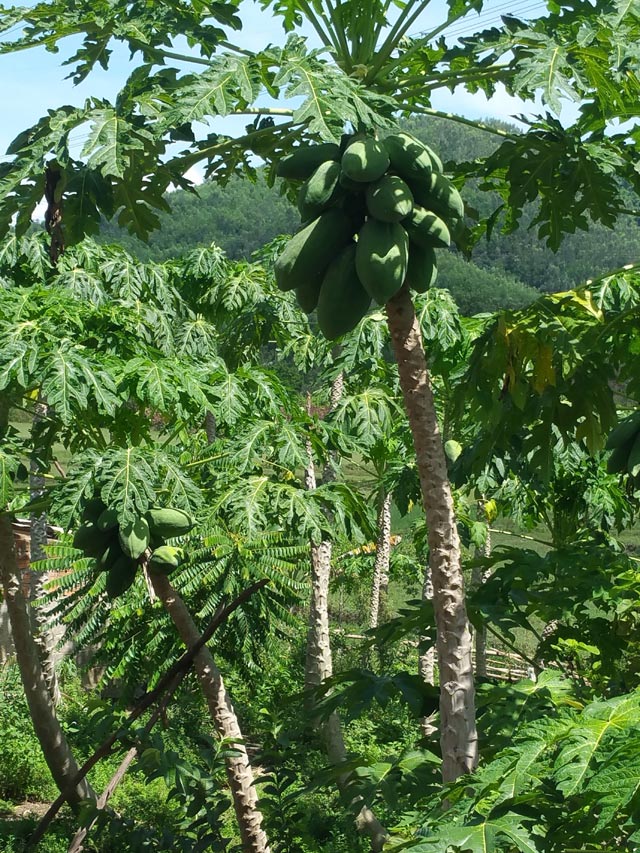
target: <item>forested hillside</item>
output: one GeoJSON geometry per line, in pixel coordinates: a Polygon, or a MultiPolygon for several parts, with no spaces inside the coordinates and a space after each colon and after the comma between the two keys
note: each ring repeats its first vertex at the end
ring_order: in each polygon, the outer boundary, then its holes
{"type": "MultiPolygon", "coordinates": [[[[640,228],[638,219],[628,216],[613,231],[595,223],[588,231],[567,236],[556,254],[538,238],[535,230],[522,227],[510,234],[501,234],[496,228],[490,241],[483,239],[475,246],[471,265],[458,257],[448,258],[442,265],[439,285],[450,289],[464,313],[519,307],[529,303],[533,295],[529,288],[546,291],[566,290],[588,279],[640,259],[640,228]]],[[[279,234],[290,233],[298,227],[298,212],[281,193],[279,186],[270,188],[260,172],[256,183],[233,178],[225,187],[209,183],[199,187],[197,195],[179,191],[168,197],[173,212],[162,216],[162,229],[152,235],[148,244],[130,236],[112,223],[104,223],[101,239],[105,242],[118,242],[142,260],[163,260],[185,254],[194,247],[216,243],[233,259],[249,258],[253,252],[279,234]]],[[[462,162],[489,153],[502,142],[501,136],[435,118],[417,117],[406,122],[407,128],[418,137],[428,141],[450,161],[462,162]]],[[[487,215],[499,204],[499,199],[468,186],[463,194],[471,207],[487,215]]],[[[494,123],[497,128],[508,126],[494,123]]]]}

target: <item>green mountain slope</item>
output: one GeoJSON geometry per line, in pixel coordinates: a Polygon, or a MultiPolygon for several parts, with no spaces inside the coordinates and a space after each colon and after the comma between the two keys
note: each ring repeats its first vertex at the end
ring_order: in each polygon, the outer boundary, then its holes
{"type": "MultiPolygon", "coordinates": [[[[451,290],[466,314],[503,307],[514,308],[529,303],[535,296],[531,289],[550,291],[565,290],[622,265],[640,260],[640,226],[638,220],[628,216],[614,231],[596,225],[587,233],[581,232],[568,236],[557,253],[552,252],[524,225],[508,236],[494,232],[491,241],[482,240],[474,249],[472,264],[452,254],[441,259],[441,273],[438,284],[451,290]]],[[[270,188],[259,173],[257,183],[235,178],[224,187],[206,183],[194,194],[178,191],[168,197],[173,213],[162,216],[162,227],[146,244],[132,237],[111,223],[105,223],[101,237],[104,242],[117,242],[141,259],[162,260],[183,254],[195,247],[216,243],[232,258],[246,258],[278,234],[294,232],[300,222],[297,212],[277,188],[270,188]]],[[[407,129],[431,144],[446,160],[460,162],[490,153],[502,141],[499,136],[442,119],[419,117],[405,122],[407,129]]],[[[468,186],[464,195],[471,206],[487,214],[499,203],[499,199],[468,186]]],[[[507,125],[494,125],[512,130],[507,125]]],[[[534,212],[528,211],[529,222],[534,212]]]]}

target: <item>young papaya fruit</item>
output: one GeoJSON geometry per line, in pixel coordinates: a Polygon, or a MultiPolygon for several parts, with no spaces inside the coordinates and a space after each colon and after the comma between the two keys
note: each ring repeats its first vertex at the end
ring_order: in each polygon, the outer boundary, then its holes
{"type": "Polygon", "coordinates": [[[310,279],[320,282],[329,263],[337,251],[344,247],[352,237],[353,231],[350,219],[344,211],[338,208],[330,208],[313,221],[305,226],[290,239],[274,266],[276,282],[280,290],[287,291],[303,285],[310,279]]]}
{"type": "Polygon", "coordinates": [[[334,202],[341,189],[338,181],[340,173],[340,164],[336,161],[326,161],[317,168],[306,182],[302,184],[298,196],[298,207],[302,221],[307,221],[317,217],[334,202]]]}
{"type": "Polygon", "coordinates": [[[165,545],[156,549],[152,554],[149,562],[150,566],[153,570],[167,574],[180,565],[182,558],[182,550],[173,546],[165,545]]]}
{"type": "Polygon", "coordinates": [[[415,205],[410,215],[403,221],[403,225],[407,232],[411,241],[416,244],[424,247],[445,248],[449,247],[451,240],[450,232],[446,224],[437,214],[418,205],[415,205]]]}
{"type": "Polygon", "coordinates": [[[431,246],[424,247],[410,241],[409,246],[409,258],[407,272],[405,280],[408,286],[418,293],[424,293],[435,284],[438,274],[436,254],[435,250],[431,246]]]}
{"type": "Polygon", "coordinates": [[[385,223],[370,217],[359,232],[356,253],[356,266],[358,277],[366,292],[381,305],[385,304],[402,286],[406,276],[408,261],[408,236],[402,225],[395,223],[385,223]]]}
{"type": "Polygon", "coordinates": [[[187,513],[181,510],[168,508],[152,508],[147,512],[146,516],[151,534],[162,539],[167,539],[183,535],[190,531],[194,527],[195,523],[194,519],[187,513]]]}
{"type": "Polygon", "coordinates": [[[83,521],[95,523],[99,517],[105,510],[107,508],[105,503],[99,498],[91,498],[83,505],[82,516],[83,521]]]}
{"type": "Polygon", "coordinates": [[[303,282],[300,286],[295,288],[295,293],[297,302],[305,313],[309,314],[314,311],[317,305],[322,282],[315,278],[303,282]]]}
{"type": "Polygon", "coordinates": [[[344,249],[329,266],[322,283],[318,300],[317,313],[318,324],[325,337],[332,340],[352,330],[365,315],[371,303],[371,298],[361,285],[356,269],[356,244],[352,243],[344,249]]]}
{"type": "Polygon", "coordinates": [[[385,173],[389,166],[389,157],[382,143],[371,136],[355,138],[347,147],[341,159],[341,167],[346,177],[356,182],[365,183],[378,180],[385,173]]]}
{"type": "Polygon", "coordinates": [[[150,535],[149,523],[145,517],[137,517],[132,521],[120,526],[118,534],[119,542],[123,552],[133,559],[136,559],[141,556],[149,545],[150,535]]]}
{"type": "Polygon", "coordinates": [[[340,156],[340,149],[338,144],[328,142],[301,146],[291,153],[280,160],[276,167],[276,174],[280,177],[292,180],[307,180],[319,166],[326,161],[333,160],[338,161],[340,156]]]}
{"type": "Polygon", "coordinates": [[[135,580],[137,569],[137,562],[126,555],[122,555],[111,567],[107,575],[106,586],[106,592],[110,599],[114,599],[120,596],[131,587],[135,580]]]}
{"type": "Polygon", "coordinates": [[[415,181],[410,184],[416,203],[427,209],[434,212],[444,220],[450,228],[455,229],[464,218],[464,203],[458,191],[448,178],[434,171],[428,181],[415,181]]]}
{"type": "Polygon", "coordinates": [[[403,132],[396,134],[392,134],[384,139],[383,143],[390,159],[390,168],[406,181],[430,181],[432,173],[442,172],[442,163],[439,157],[426,145],[409,133],[403,132]]]}
{"type": "Polygon", "coordinates": [[[399,222],[411,214],[414,204],[413,196],[409,187],[402,178],[394,175],[385,175],[377,181],[368,185],[366,193],[366,202],[369,213],[375,218],[384,222],[399,222]]]}
{"type": "Polygon", "coordinates": [[[97,525],[90,523],[84,523],[75,532],[73,540],[73,546],[83,551],[86,556],[96,558],[100,557],[107,545],[111,537],[98,529],[97,525]]]}
{"type": "Polygon", "coordinates": [[[111,508],[107,508],[101,513],[96,522],[98,529],[102,532],[108,532],[114,529],[118,526],[118,516],[116,510],[111,508]]]}
{"type": "Polygon", "coordinates": [[[125,556],[117,538],[111,540],[99,558],[97,563],[101,571],[109,571],[116,562],[123,556],[125,556]]]}

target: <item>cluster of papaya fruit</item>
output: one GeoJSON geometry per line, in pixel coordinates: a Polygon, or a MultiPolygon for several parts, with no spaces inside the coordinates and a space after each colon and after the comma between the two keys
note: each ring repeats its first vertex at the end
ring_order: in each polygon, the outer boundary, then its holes
{"type": "Polygon", "coordinates": [[[635,488],[640,488],[640,411],[637,411],[621,421],[618,425],[610,434],[605,449],[612,451],[608,461],[608,472],[613,473],[629,474],[635,488]]]}
{"type": "Polygon", "coordinates": [[[107,571],[106,591],[111,600],[123,594],[133,584],[139,565],[147,555],[149,569],[165,573],[169,573],[180,564],[182,553],[180,548],[166,544],[166,540],[186,534],[195,525],[192,517],[184,511],[171,508],[151,508],[142,516],[136,517],[130,522],[120,525],[116,509],[107,507],[100,498],[92,498],[85,503],[82,514],[82,523],[75,533],[73,544],[87,556],[95,559],[101,571],[107,571]]]}
{"type": "Polygon", "coordinates": [[[417,292],[424,292],[435,283],[437,275],[436,249],[449,247],[452,231],[458,228],[464,217],[463,202],[457,190],[443,173],[441,160],[433,150],[408,133],[400,132],[380,140],[366,135],[343,136],[341,144],[323,143],[298,148],[279,162],[276,174],[290,181],[299,182],[298,205],[303,225],[287,244],[275,265],[276,282],[282,291],[294,290],[300,306],[308,313],[317,310],[318,325],[326,338],[333,339],[353,329],[366,313],[373,299],[382,306],[406,283],[417,292]]]}

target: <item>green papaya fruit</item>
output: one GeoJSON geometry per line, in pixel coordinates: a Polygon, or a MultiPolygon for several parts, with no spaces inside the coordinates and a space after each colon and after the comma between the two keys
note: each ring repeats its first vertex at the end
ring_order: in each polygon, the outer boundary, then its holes
{"type": "Polygon", "coordinates": [[[443,220],[433,212],[424,208],[419,205],[415,205],[410,215],[404,220],[403,224],[412,242],[423,247],[445,248],[449,247],[451,240],[449,229],[443,220]]]}
{"type": "Polygon", "coordinates": [[[152,554],[150,558],[149,564],[152,569],[159,572],[168,573],[180,565],[182,554],[182,550],[178,548],[168,545],[164,545],[155,550],[152,554]]]}
{"type": "Polygon", "coordinates": [[[126,555],[122,555],[111,567],[107,575],[106,584],[106,591],[109,598],[114,599],[120,596],[131,587],[135,580],[138,564],[126,555]]]}
{"type": "Polygon", "coordinates": [[[371,298],[362,286],[357,274],[355,261],[357,248],[355,242],[344,248],[329,266],[325,274],[320,291],[317,310],[318,326],[327,339],[332,340],[352,330],[365,315],[371,303],[371,298]]]}
{"type": "Polygon", "coordinates": [[[614,448],[609,457],[607,463],[607,469],[610,474],[620,473],[626,473],[628,469],[629,455],[634,443],[634,439],[632,438],[625,443],[619,445],[614,448]]]}
{"type": "Polygon", "coordinates": [[[338,208],[330,208],[313,221],[305,226],[292,237],[275,263],[274,270],[276,281],[280,290],[287,291],[303,285],[310,279],[321,281],[327,267],[337,251],[344,247],[352,238],[353,231],[350,219],[344,211],[338,208]]]}
{"type": "Polygon", "coordinates": [[[123,552],[133,559],[140,557],[148,547],[150,538],[150,531],[149,524],[146,518],[142,517],[137,517],[132,521],[120,526],[118,536],[123,552]]]}
{"type": "Polygon", "coordinates": [[[640,432],[639,430],[630,449],[627,461],[627,472],[633,477],[637,477],[640,473],[640,432]]]}
{"type": "Polygon", "coordinates": [[[104,511],[107,508],[105,503],[99,498],[92,498],[85,503],[82,512],[82,520],[89,522],[96,523],[99,517],[104,511]]]}
{"type": "Polygon", "coordinates": [[[302,220],[306,221],[315,218],[334,202],[341,188],[338,182],[341,167],[337,161],[326,161],[319,166],[308,180],[301,186],[298,196],[298,207],[302,220]]]}
{"type": "Polygon", "coordinates": [[[369,213],[375,218],[384,222],[399,222],[411,214],[414,204],[413,196],[409,187],[402,178],[394,175],[385,175],[377,181],[368,185],[366,193],[366,202],[369,213]]]}
{"type": "Polygon", "coordinates": [[[163,539],[167,539],[183,535],[190,531],[194,527],[195,523],[194,519],[187,513],[181,510],[168,508],[152,508],[147,513],[146,518],[148,522],[151,533],[163,539]]]}
{"type": "Polygon", "coordinates": [[[637,411],[620,421],[616,427],[611,432],[608,437],[606,444],[606,449],[611,450],[635,438],[636,434],[640,429],[640,411],[637,411]]]}
{"type": "Polygon", "coordinates": [[[406,181],[430,181],[433,173],[442,171],[442,162],[432,149],[410,134],[405,132],[397,133],[384,138],[383,143],[389,155],[391,170],[401,177],[406,181]]]}
{"type": "Polygon", "coordinates": [[[450,462],[455,462],[462,452],[462,448],[461,444],[457,441],[453,439],[449,439],[449,440],[445,442],[444,447],[445,454],[450,462]]]}
{"type": "Polygon", "coordinates": [[[110,508],[106,508],[100,515],[96,523],[99,530],[103,532],[107,532],[115,529],[118,525],[118,519],[117,510],[110,508]]]}
{"type": "Polygon", "coordinates": [[[387,152],[382,143],[372,137],[361,137],[356,139],[348,145],[342,156],[341,163],[342,170],[346,177],[356,182],[365,183],[377,180],[385,173],[389,166],[389,158],[387,152]]]}
{"type": "Polygon", "coordinates": [[[328,142],[318,144],[301,146],[278,162],[275,173],[280,177],[292,180],[307,180],[319,166],[326,161],[331,160],[339,161],[340,155],[340,149],[338,144],[328,142]]]}
{"type": "Polygon", "coordinates": [[[409,258],[407,272],[405,280],[408,286],[418,293],[424,293],[435,284],[438,275],[437,262],[435,250],[431,247],[423,247],[410,241],[409,246],[409,258]]]}
{"type": "Polygon", "coordinates": [[[123,551],[117,538],[112,540],[111,540],[101,555],[98,561],[99,568],[104,571],[109,571],[111,568],[121,557],[126,556],[123,551]]]}
{"type": "Polygon", "coordinates": [[[433,172],[429,181],[415,181],[410,184],[416,203],[429,210],[434,212],[444,220],[450,228],[455,228],[464,218],[464,203],[458,191],[448,178],[441,174],[433,172]]]}
{"type": "Polygon", "coordinates": [[[363,192],[366,188],[367,185],[349,178],[341,169],[339,177],[339,183],[341,187],[352,193],[363,192]]]}
{"type": "Polygon", "coordinates": [[[316,278],[312,278],[303,283],[298,287],[295,288],[295,294],[297,302],[303,311],[308,314],[312,313],[315,309],[317,305],[322,282],[316,278]]]}
{"type": "Polygon", "coordinates": [[[86,556],[90,557],[97,558],[101,555],[108,543],[111,537],[98,529],[97,525],[90,523],[85,523],[78,528],[75,532],[73,540],[73,546],[83,551],[86,556]]]}
{"type": "Polygon", "coordinates": [[[386,303],[401,287],[406,276],[408,261],[408,234],[399,223],[384,223],[372,218],[367,221],[359,232],[356,253],[356,266],[358,277],[367,293],[381,305],[386,303]]]}

